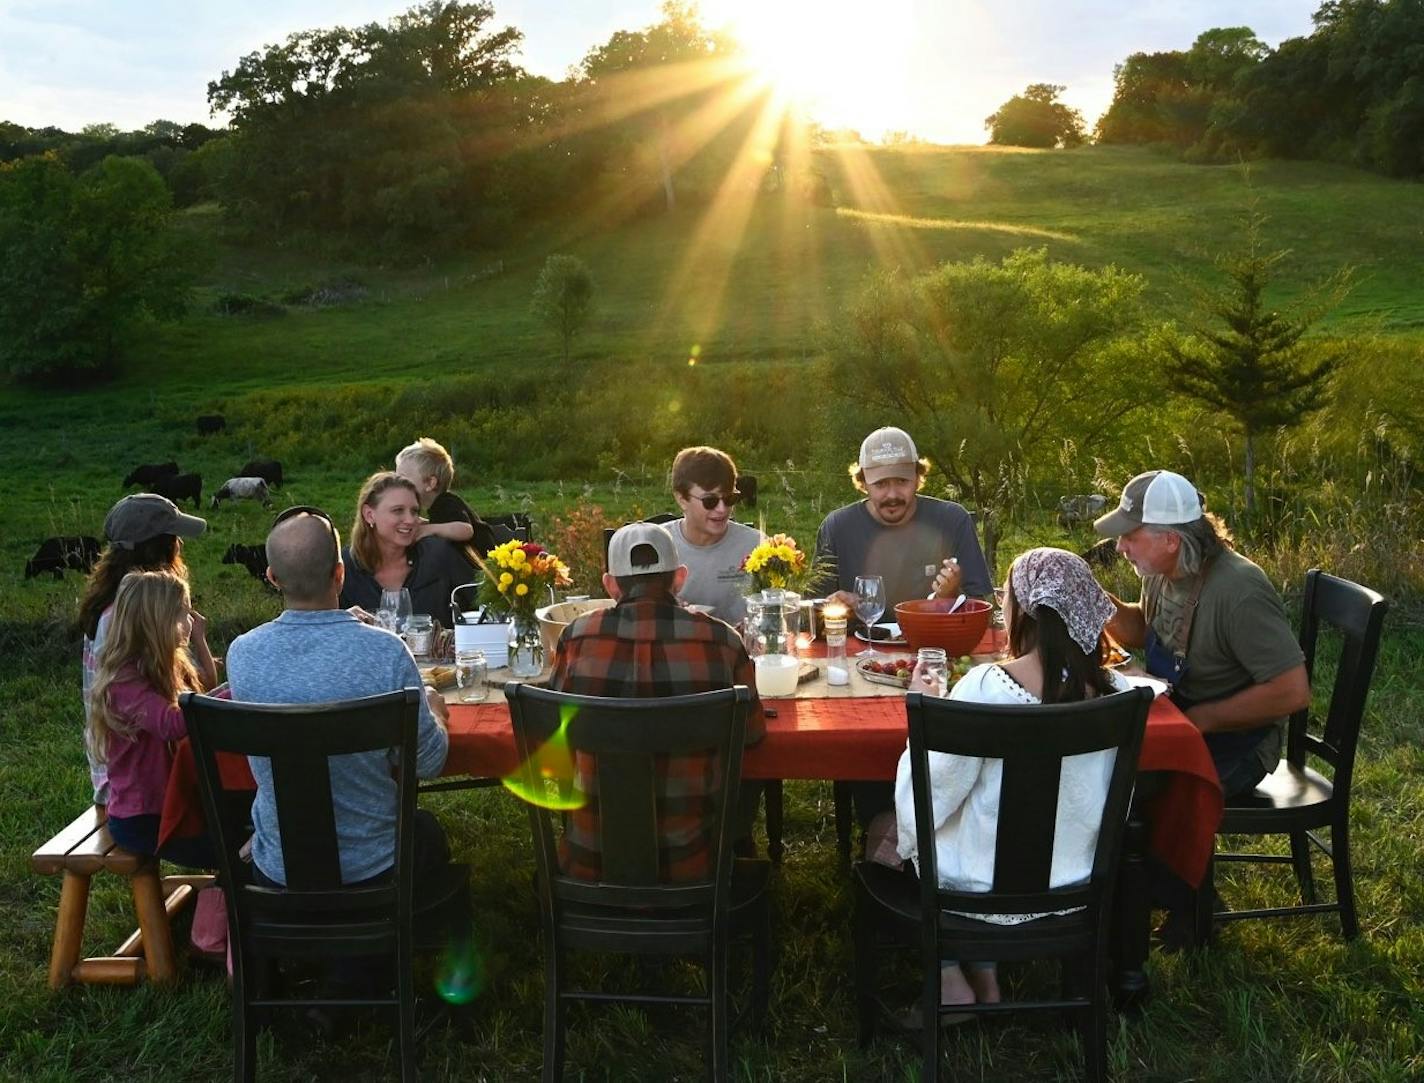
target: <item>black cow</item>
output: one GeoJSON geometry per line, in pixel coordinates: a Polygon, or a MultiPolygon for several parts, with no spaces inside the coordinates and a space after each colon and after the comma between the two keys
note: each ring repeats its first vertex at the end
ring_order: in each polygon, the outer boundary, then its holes
{"type": "Polygon", "coordinates": [[[171,461],[164,463],[142,464],[134,468],[126,477],[122,483],[122,488],[127,488],[135,484],[149,486],[162,479],[174,476],[179,473],[178,463],[171,461]]]}
{"type": "Polygon", "coordinates": [[[201,508],[202,477],[195,473],[186,473],[160,479],[152,484],[152,491],[178,503],[185,499],[193,499],[195,509],[201,508]]]}
{"type": "Polygon", "coordinates": [[[1087,549],[1079,555],[1090,565],[1096,565],[1102,567],[1109,567],[1118,560],[1120,555],[1116,550],[1116,538],[1105,538],[1087,549]]]}
{"type": "Polygon", "coordinates": [[[226,430],[226,421],[223,415],[213,414],[215,415],[201,415],[197,417],[196,422],[197,433],[201,436],[214,434],[226,430]]]}
{"type": "Polygon", "coordinates": [[[239,564],[246,568],[250,574],[271,588],[271,584],[265,576],[268,564],[264,545],[234,544],[229,546],[222,559],[223,564],[239,564]]]}
{"type": "Polygon", "coordinates": [[[254,459],[245,464],[236,475],[242,477],[262,477],[271,487],[280,487],[283,483],[283,470],[281,462],[273,459],[254,459]]]}
{"type": "Polygon", "coordinates": [[[25,567],[25,578],[30,579],[44,572],[51,572],[55,580],[61,580],[65,569],[88,573],[99,560],[101,549],[99,540],[91,536],[60,536],[45,539],[25,567]]]}

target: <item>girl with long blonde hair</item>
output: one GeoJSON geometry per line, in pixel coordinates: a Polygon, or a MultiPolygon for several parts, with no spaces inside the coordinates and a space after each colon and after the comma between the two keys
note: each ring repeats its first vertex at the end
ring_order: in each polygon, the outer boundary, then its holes
{"type": "Polygon", "coordinates": [[[89,701],[87,741],[93,757],[108,768],[108,828],[115,842],[126,849],[167,858],[185,866],[212,867],[212,853],[206,839],[179,840],[159,851],[158,828],[173,754],[170,743],[186,735],[186,725],[177,701],[181,691],[203,691],[216,683],[216,668],[205,638],[206,619],[192,608],[186,581],[174,571],[137,571],[124,576],[116,594],[107,637],[100,652],[89,701]]]}

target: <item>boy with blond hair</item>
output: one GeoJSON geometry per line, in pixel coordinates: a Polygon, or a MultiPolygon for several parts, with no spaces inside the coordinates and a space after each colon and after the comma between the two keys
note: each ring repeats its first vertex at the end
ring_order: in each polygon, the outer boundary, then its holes
{"type": "Polygon", "coordinates": [[[463,500],[449,489],[455,474],[452,457],[442,445],[429,437],[420,437],[417,441],[403,448],[395,457],[395,472],[415,485],[425,520],[418,529],[417,538],[432,536],[440,537],[461,546],[474,542],[477,548],[481,546],[480,534],[489,534],[489,528],[463,500]]]}

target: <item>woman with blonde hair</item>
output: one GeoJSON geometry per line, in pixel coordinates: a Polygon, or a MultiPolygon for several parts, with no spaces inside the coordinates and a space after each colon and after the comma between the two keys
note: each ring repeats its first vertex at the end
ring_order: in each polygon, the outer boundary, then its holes
{"type": "Polygon", "coordinates": [[[89,704],[87,743],[95,761],[108,767],[108,828],[115,842],[130,851],[162,857],[190,867],[212,867],[212,853],[206,839],[177,841],[160,852],[157,831],[173,756],[170,743],[186,735],[186,724],[177,701],[181,691],[206,690],[216,683],[215,665],[205,639],[206,618],[192,608],[186,581],[174,571],[137,571],[124,576],[116,594],[107,638],[98,658],[89,704]]]}
{"type": "Polygon", "coordinates": [[[443,624],[450,624],[450,594],[454,588],[470,580],[472,570],[455,545],[437,536],[420,537],[420,499],[415,483],[391,470],[370,475],[360,490],[348,548],[343,550],[346,573],[340,601],[342,608],[357,606],[373,614],[379,609],[382,590],[410,590],[413,613],[429,615],[443,624]]]}

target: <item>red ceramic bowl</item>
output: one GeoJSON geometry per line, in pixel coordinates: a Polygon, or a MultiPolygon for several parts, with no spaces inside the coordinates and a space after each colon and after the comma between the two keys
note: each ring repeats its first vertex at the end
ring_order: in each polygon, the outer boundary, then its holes
{"type": "Polygon", "coordinates": [[[903,635],[911,647],[917,650],[923,647],[942,647],[951,658],[970,654],[982,638],[987,628],[992,607],[987,601],[969,598],[952,614],[947,612],[953,604],[953,599],[903,601],[895,606],[895,614],[903,635]]]}

